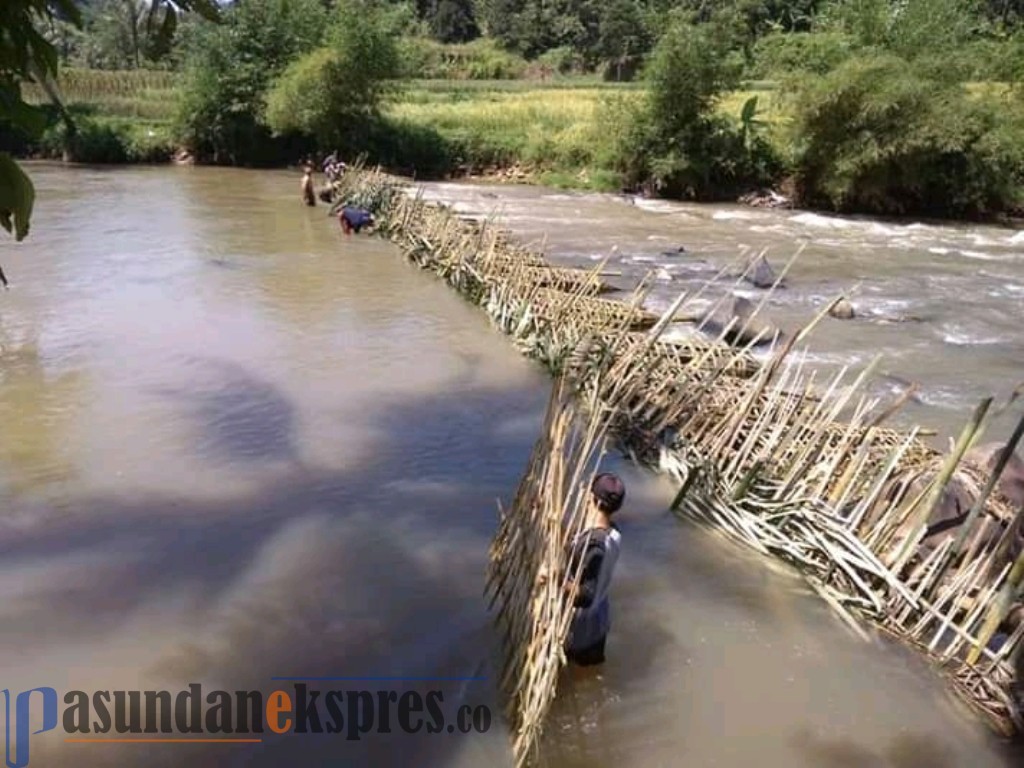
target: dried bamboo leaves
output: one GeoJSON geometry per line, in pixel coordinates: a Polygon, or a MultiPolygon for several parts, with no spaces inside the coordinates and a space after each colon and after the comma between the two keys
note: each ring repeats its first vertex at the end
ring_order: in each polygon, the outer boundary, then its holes
{"type": "MultiPolygon", "coordinates": [[[[606,429],[633,458],[677,477],[682,487],[674,505],[761,552],[786,561],[804,573],[821,596],[859,633],[864,619],[919,649],[942,666],[954,688],[1001,731],[1021,729],[1020,703],[1013,694],[1012,657],[1021,651],[1022,626],[993,651],[987,647],[1009,604],[1021,597],[1024,557],[1008,562],[1009,535],[1021,526],[1022,517],[994,487],[998,478],[960,461],[984,428],[985,402],[948,458],[921,441],[918,428],[907,432],[880,427],[879,403],[861,394],[869,370],[850,381],[844,370],[820,392],[802,357],[792,354],[829,307],[761,365],[748,354],[757,337],[740,349],[725,343],[735,329],[727,325],[716,338],[662,339],[662,334],[690,297],[682,296],[662,318],[643,309],[644,284],[621,302],[602,299],[601,264],[592,271],[551,267],[540,255],[518,245],[490,222],[467,222],[445,208],[406,194],[379,172],[349,173],[342,181],[349,199],[368,200],[381,228],[415,264],[431,270],[484,310],[523,352],[562,376],[542,436],[512,507],[504,513],[492,555],[491,585],[500,597],[500,620],[510,644],[507,678],[517,760],[526,760],[554,691],[558,637],[564,613],[556,596],[533,587],[535,571],[558,560],[554,506],[570,507],[563,475],[583,459],[568,448],[566,388],[573,387],[599,432],[606,429]],[[920,546],[929,522],[955,483],[971,489],[973,502],[962,535],[920,546]],[[539,488],[557,489],[545,501],[539,488]]],[[[748,327],[768,297],[741,323],[748,327]]],[[[887,419],[896,408],[890,405],[880,412],[887,419]]]]}

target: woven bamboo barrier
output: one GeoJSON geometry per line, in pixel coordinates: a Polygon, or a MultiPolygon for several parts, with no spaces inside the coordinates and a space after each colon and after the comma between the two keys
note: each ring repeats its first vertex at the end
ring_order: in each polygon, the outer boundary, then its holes
{"type": "MultiPolygon", "coordinates": [[[[1014,671],[1024,624],[996,647],[988,647],[998,627],[1024,591],[1024,548],[1019,543],[1024,513],[996,489],[1005,459],[990,473],[963,461],[992,418],[991,400],[983,401],[948,455],[938,452],[920,438],[921,429],[895,430],[882,424],[895,411],[863,393],[871,368],[854,375],[845,370],[820,385],[800,349],[828,308],[783,344],[777,337],[772,356],[761,365],[749,353],[757,338],[740,347],[725,341],[737,323],[751,324],[756,317],[736,318],[714,338],[664,339],[664,333],[692,296],[682,295],[661,317],[644,309],[645,282],[619,303],[598,297],[601,270],[554,270],[540,255],[513,243],[493,222],[467,223],[443,206],[429,204],[378,172],[358,171],[339,184],[340,198],[362,201],[377,214],[380,232],[394,240],[412,262],[435,273],[480,307],[520,349],[561,376],[545,429],[512,506],[504,512],[492,552],[490,590],[497,600],[508,662],[503,679],[518,764],[528,761],[555,689],[567,609],[563,595],[535,588],[537,569],[557,566],[568,528],[555,525],[579,505],[577,485],[564,485],[566,467],[578,478],[594,449],[568,439],[566,388],[571,388],[589,417],[592,440],[605,432],[638,462],[675,477],[681,488],[672,506],[760,552],[794,565],[851,629],[865,637],[870,626],[920,651],[940,669],[954,691],[999,732],[1007,735],[1024,730],[1014,671]],[[929,523],[955,486],[973,500],[962,524],[941,536],[929,536],[929,523]]],[[[1024,432],[1023,417],[1003,456],[1011,455],[1024,432]]]]}
{"type": "Polygon", "coordinates": [[[563,588],[567,583],[578,588],[580,573],[570,573],[567,553],[571,540],[582,532],[587,518],[588,490],[608,426],[607,418],[581,418],[572,388],[560,379],[553,389],[541,435],[534,448],[511,508],[500,510],[500,523],[491,547],[487,589],[492,596],[492,608],[496,603],[506,654],[500,678],[502,688],[509,692],[506,713],[513,735],[513,750],[517,765],[524,765],[534,754],[547,712],[556,693],[558,675],[565,662],[563,647],[574,612],[563,588]]]}

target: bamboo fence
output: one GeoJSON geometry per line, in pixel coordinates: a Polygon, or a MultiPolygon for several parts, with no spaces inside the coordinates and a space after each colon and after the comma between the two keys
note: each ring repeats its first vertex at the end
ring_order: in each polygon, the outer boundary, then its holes
{"type": "Polygon", "coordinates": [[[663,333],[706,291],[728,286],[721,276],[693,295],[684,294],[661,316],[645,310],[646,281],[618,302],[602,298],[604,263],[591,270],[556,268],[488,221],[468,222],[377,171],[357,169],[338,183],[338,197],[373,209],[381,233],[394,241],[415,265],[431,270],[484,311],[518,348],[559,376],[545,428],[511,508],[504,510],[493,548],[489,582],[507,649],[502,685],[509,703],[517,765],[529,761],[555,689],[569,612],[561,591],[535,585],[538,568],[561,568],[565,539],[581,515],[580,480],[604,434],[639,463],[671,475],[681,486],[672,509],[704,522],[752,548],[793,565],[852,630],[867,638],[871,626],[923,653],[949,681],[953,690],[1004,737],[1024,732],[1015,671],[1024,623],[995,643],[997,630],[1024,593],[1023,514],[999,491],[999,479],[1024,430],[1023,417],[991,473],[964,460],[996,412],[990,399],[981,403],[948,455],[923,442],[919,426],[900,431],[883,425],[902,403],[885,404],[863,393],[874,366],[855,374],[845,370],[819,383],[802,346],[829,306],[785,342],[775,336],[771,357],[761,364],[749,352],[765,332],[747,335],[771,291],[749,316],[733,319],[716,335],[667,340],[663,333]],[[969,503],[962,523],[937,536],[928,527],[957,493],[969,503]],[[587,427],[570,427],[585,411],[587,427]],[[566,404],[571,390],[580,408],[566,404]]]}

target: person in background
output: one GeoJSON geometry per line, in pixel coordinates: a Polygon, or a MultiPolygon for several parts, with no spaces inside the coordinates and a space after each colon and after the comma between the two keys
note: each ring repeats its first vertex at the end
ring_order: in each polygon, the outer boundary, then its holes
{"type": "Polygon", "coordinates": [[[375,224],[372,214],[364,208],[348,205],[342,207],[338,215],[338,219],[341,227],[346,235],[350,235],[354,230],[357,235],[363,227],[371,227],[375,224]]]}
{"type": "Polygon", "coordinates": [[[313,179],[312,177],[313,169],[311,165],[307,164],[304,169],[304,173],[301,184],[301,188],[302,198],[305,204],[309,206],[316,206],[316,198],[313,179]]]}
{"type": "Polygon", "coordinates": [[[568,575],[572,576],[581,568],[580,583],[574,597],[575,610],[565,648],[568,661],[580,666],[590,666],[604,663],[606,639],[611,626],[610,617],[609,589],[620,550],[621,534],[611,517],[621,508],[625,495],[624,483],[617,475],[602,472],[592,480],[590,506],[584,530],[572,541],[568,575]]]}

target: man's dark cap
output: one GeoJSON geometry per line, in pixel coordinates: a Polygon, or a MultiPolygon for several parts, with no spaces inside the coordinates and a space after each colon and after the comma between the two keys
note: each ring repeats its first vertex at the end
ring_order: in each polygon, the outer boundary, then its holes
{"type": "Polygon", "coordinates": [[[603,473],[596,476],[592,482],[591,491],[598,503],[599,508],[606,513],[615,513],[621,506],[625,496],[625,485],[617,475],[610,473],[603,473]]]}

